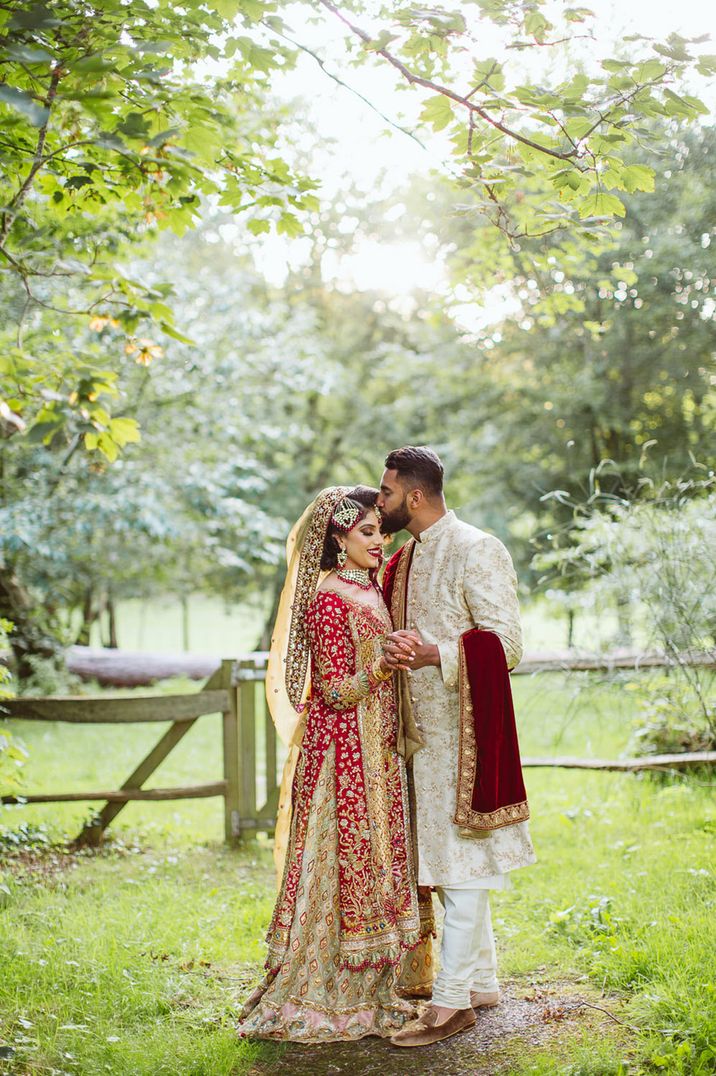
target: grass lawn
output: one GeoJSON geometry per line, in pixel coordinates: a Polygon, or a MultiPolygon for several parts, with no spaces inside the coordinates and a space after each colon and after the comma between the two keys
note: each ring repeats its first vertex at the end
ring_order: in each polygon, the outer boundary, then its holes
{"type": "MultiPolygon", "coordinates": [[[[87,805],[41,805],[4,809],[0,815],[3,849],[0,927],[0,1072],[203,1076],[272,1071],[284,1056],[295,1073],[338,1070],[303,1067],[295,1048],[237,1042],[232,1029],[238,1006],[257,974],[274,895],[270,847],[261,840],[236,852],[221,846],[222,802],[215,800],[129,805],[112,826],[113,837],[101,852],[67,855],[56,842],[76,832],[87,813],[87,805]],[[21,824],[37,836],[36,844],[12,838],[21,824]]],[[[716,887],[712,847],[716,826],[716,800],[707,779],[664,779],[573,771],[528,770],[527,777],[539,865],[516,873],[514,889],[494,897],[493,908],[503,979],[522,995],[548,991],[558,982],[601,1008],[580,1025],[552,1013],[556,1031],[548,1040],[522,1033],[500,1043],[481,1070],[518,1076],[600,1076],[659,1072],[698,1076],[716,1072],[716,931],[716,887]]],[[[550,676],[515,678],[523,753],[613,756],[624,750],[633,718],[631,693],[595,678],[550,676]]],[[[159,734],[156,728],[78,727],[16,721],[12,727],[28,746],[27,790],[109,787],[121,781],[159,734]]],[[[218,717],[202,718],[156,774],[157,785],[214,780],[220,773],[218,717]]]]}

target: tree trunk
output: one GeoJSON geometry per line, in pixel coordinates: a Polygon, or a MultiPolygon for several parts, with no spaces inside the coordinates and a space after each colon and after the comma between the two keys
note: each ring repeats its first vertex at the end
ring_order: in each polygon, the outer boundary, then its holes
{"type": "Polygon", "coordinates": [[[91,627],[97,617],[97,611],[94,607],[94,592],[92,586],[89,584],[85,592],[82,610],[82,622],[75,641],[76,645],[90,646],[91,627]]]}
{"type": "Polygon", "coordinates": [[[63,660],[61,643],[55,639],[42,622],[42,611],[35,608],[31,597],[10,566],[0,566],[0,616],[12,621],[14,626],[10,639],[16,674],[19,680],[30,678],[34,670],[30,659],[34,657],[49,659],[63,660]]]}
{"type": "Polygon", "coordinates": [[[270,649],[271,637],[278,609],[284,578],[282,571],[281,574],[276,576],[274,580],[272,601],[270,611],[265,622],[260,636],[257,642],[257,649],[265,651],[270,649]]]}
{"type": "Polygon", "coordinates": [[[623,596],[617,599],[617,634],[615,642],[619,646],[631,646],[632,640],[632,630],[631,603],[628,596],[623,596]]]}
{"type": "Polygon", "coordinates": [[[180,598],[181,610],[182,648],[183,652],[188,652],[190,648],[190,635],[189,604],[188,597],[185,591],[180,598]]]}
{"type": "Polygon", "coordinates": [[[106,607],[108,616],[108,625],[109,637],[108,646],[112,649],[118,649],[119,646],[117,632],[117,625],[116,608],[113,595],[110,589],[107,595],[106,607]]]}

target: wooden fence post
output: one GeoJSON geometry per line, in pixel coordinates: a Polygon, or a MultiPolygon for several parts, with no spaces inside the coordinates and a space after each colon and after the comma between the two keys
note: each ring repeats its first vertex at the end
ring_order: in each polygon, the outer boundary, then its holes
{"type": "Polygon", "coordinates": [[[257,675],[253,659],[244,659],[239,662],[236,671],[236,684],[235,695],[238,711],[238,754],[240,771],[239,800],[240,831],[242,838],[255,838],[257,834],[256,785],[256,734],[255,685],[257,675]]]}
{"type": "Polygon", "coordinates": [[[268,817],[275,820],[278,810],[278,800],[279,790],[277,776],[277,738],[276,729],[268,706],[266,706],[264,715],[266,744],[266,805],[268,817]]]}
{"type": "Polygon", "coordinates": [[[223,766],[226,789],[224,795],[225,842],[229,844],[236,844],[241,836],[240,815],[239,746],[239,719],[237,701],[239,686],[232,683],[234,663],[232,660],[223,660],[221,666],[221,681],[228,693],[228,709],[222,713],[223,766]]]}

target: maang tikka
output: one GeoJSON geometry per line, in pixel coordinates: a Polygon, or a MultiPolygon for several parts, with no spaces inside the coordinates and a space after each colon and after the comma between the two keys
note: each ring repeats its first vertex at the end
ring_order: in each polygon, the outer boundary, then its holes
{"type": "Polygon", "coordinates": [[[354,527],[360,517],[361,511],[361,507],[354,502],[343,500],[336,507],[332,515],[331,520],[332,525],[341,532],[346,533],[354,527]]]}

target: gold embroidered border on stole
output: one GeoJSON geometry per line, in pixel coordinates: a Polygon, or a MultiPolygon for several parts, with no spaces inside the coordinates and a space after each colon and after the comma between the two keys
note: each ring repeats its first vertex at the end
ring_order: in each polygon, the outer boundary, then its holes
{"type": "Polygon", "coordinates": [[[407,591],[408,575],[415,543],[415,539],[409,539],[401,549],[395,575],[391,597],[391,614],[394,630],[405,630],[407,607],[407,591]]]}
{"type": "Polygon", "coordinates": [[[459,673],[459,743],[456,811],[453,822],[460,827],[459,836],[470,838],[487,838],[496,829],[527,820],[530,815],[527,801],[502,807],[492,812],[479,812],[472,809],[472,796],[478,769],[478,748],[476,742],[472,698],[462,637],[458,645],[459,673]]]}
{"type": "MultiPolygon", "coordinates": [[[[415,752],[426,743],[417,726],[413,714],[410,683],[407,672],[401,670],[395,677],[395,691],[398,714],[398,737],[397,748],[399,753],[409,762],[415,752]]],[[[391,597],[391,614],[394,630],[405,630],[407,617],[407,598],[409,571],[416,540],[410,539],[402,548],[396,570],[391,597]]]]}

